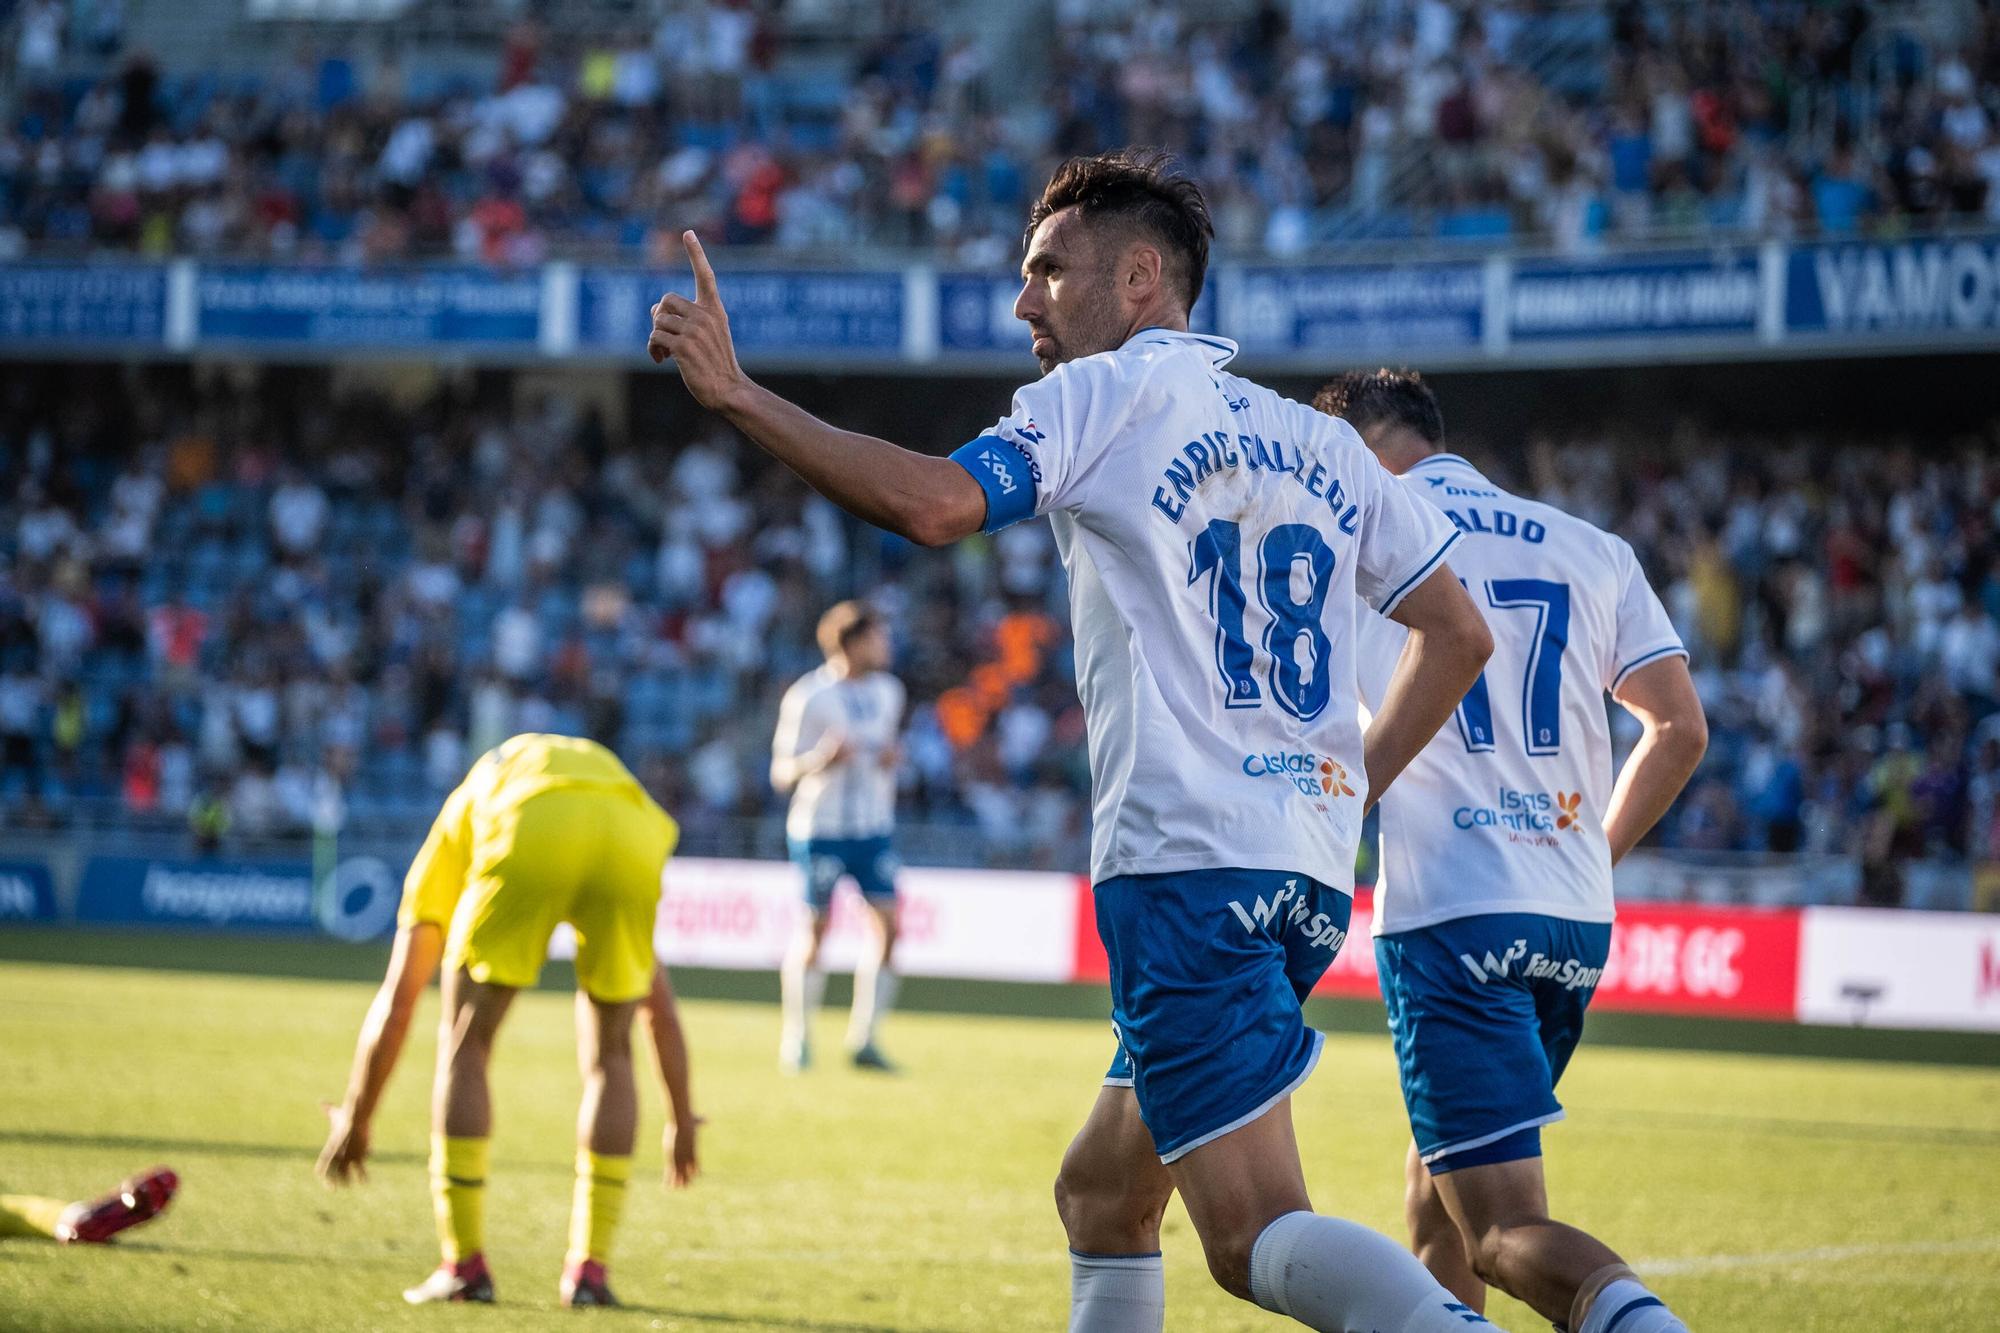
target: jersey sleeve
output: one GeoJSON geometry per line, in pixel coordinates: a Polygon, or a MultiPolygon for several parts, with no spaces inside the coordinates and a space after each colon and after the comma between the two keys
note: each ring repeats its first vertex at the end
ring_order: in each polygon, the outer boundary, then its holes
{"type": "Polygon", "coordinates": [[[778,723],[773,736],[772,753],[774,759],[794,759],[817,745],[825,728],[824,719],[811,705],[818,692],[808,689],[803,682],[788,690],[781,701],[778,723]]]}
{"type": "Polygon", "coordinates": [[[1603,688],[1612,692],[1634,668],[1671,656],[1689,656],[1660,599],[1651,586],[1628,542],[1617,541],[1617,574],[1620,584],[1616,610],[1615,640],[1605,661],[1601,664],[1603,688]]]}
{"type": "Polygon", "coordinates": [[[473,840],[472,815],[475,788],[490,781],[494,761],[489,753],[447,798],[408,870],[397,922],[404,929],[420,924],[431,924],[448,931],[469,871],[473,840]]]}
{"type": "Polygon", "coordinates": [[[1363,498],[1356,544],[1357,558],[1356,589],[1370,606],[1386,617],[1443,562],[1460,534],[1443,513],[1397,480],[1364,452],[1361,469],[1363,498]]]}
{"type": "Polygon", "coordinates": [[[1079,506],[1099,456],[1129,414],[1133,393],[1127,379],[1131,371],[1109,356],[1094,356],[1063,364],[1040,380],[1015,392],[1011,412],[990,430],[958,449],[950,456],[980,484],[988,501],[983,531],[991,533],[1034,516],[1079,506]]]}

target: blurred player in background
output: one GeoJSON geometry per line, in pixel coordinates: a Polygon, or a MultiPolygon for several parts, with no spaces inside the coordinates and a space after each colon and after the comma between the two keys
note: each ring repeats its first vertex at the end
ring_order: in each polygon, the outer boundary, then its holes
{"type": "Polygon", "coordinates": [[[818,962],[836,886],[844,878],[851,879],[868,907],[875,930],[857,962],[848,1038],[850,1057],[858,1068],[891,1071],[877,1044],[880,1023],[893,1003],[896,985],[892,959],[897,932],[896,859],[892,841],[905,688],[889,671],[891,648],[887,624],[877,611],[849,600],[827,610],[816,631],[826,663],[793,684],[783,698],[774,740],[770,777],[776,791],[792,794],[786,834],[803,879],[807,913],[780,970],[783,1017],[780,1059],[785,1070],[798,1073],[810,1062],[809,1027],[823,996],[826,977],[818,962]]]}
{"type": "Polygon", "coordinates": [[[1173,1189],[1181,1190],[1216,1281],[1233,1294],[1317,1329],[1457,1333],[1487,1321],[1455,1301],[1407,1251],[1373,1230],[1312,1212],[1293,1132],[1289,1097],[1316,1065],[1322,1038],[1305,1026],[1300,1002],[1344,940],[1362,811],[1449,717],[1491,647],[1484,623],[1444,561],[1454,528],[1385,473],[1349,428],[1226,371],[1235,344],[1188,331],[1214,235],[1201,189],[1157,154],[1126,152],[1066,161],[1035,206],[1015,314],[1028,324],[1043,379],[1016,392],[1011,413],[947,460],[829,426],[752,382],[739,367],[714,275],[692,232],[683,238],[696,276],[696,300],[669,294],[655,308],[652,355],[674,358],[692,395],[857,517],[932,546],[1049,513],[1072,595],[1078,686],[1088,725],[1094,801],[1092,868],[1098,927],[1109,956],[1118,1050],[1092,1113],[1066,1156],[1055,1191],[1072,1252],[1072,1329],[1082,1333],[1158,1333],[1166,1310],[1158,1224],[1173,1189]],[[1413,628],[1389,699],[1364,740],[1355,706],[1357,595],[1413,628]]]}
{"type": "Polygon", "coordinates": [[[0,1193],[0,1240],[24,1238],[50,1239],[64,1244],[106,1243],[123,1231],[156,1218],[169,1206],[178,1189],[178,1176],[167,1167],[157,1167],[124,1180],[113,1192],[93,1200],[75,1201],[37,1196],[0,1193]]]}
{"type": "Polygon", "coordinates": [[[566,921],[576,930],[577,1032],[584,1091],[577,1124],[577,1174],[567,1260],[559,1290],[564,1305],[615,1305],[605,1270],[631,1170],[638,1110],[629,1034],[635,1012],[646,1013],[673,1120],[665,1132],[669,1184],[686,1185],[697,1167],[686,1048],[666,970],[656,962],[652,942],[663,868],[678,839],[678,828],[609,750],[588,740],[533,734],[514,737],[482,757],[446,801],[409,871],[389,971],[362,1028],[346,1098],[331,1114],[332,1128],[317,1169],[333,1185],[364,1174],[373,1116],[400,1054],[418,998],[443,961],[443,1000],[432,1111],[431,1184],[444,1262],[427,1280],[404,1293],[409,1303],[494,1300],[493,1282],[484,1257],[484,1194],[492,1116],[487,1071],[496,1032],[518,990],[536,984],[555,926],[566,921]]]}
{"type": "MultiPolygon", "coordinates": [[[[1614,910],[1611,867],[1660,819],[1683,788],[1706,749],[1706,725],[1681,642],[1627,542],[1555,509],[1508,493],[1444,447],[1442,417],[1432,391],[1411,371],[1344,374],[1321,389],[1314,406],[1353,425],[1392,473],[1451,519],[1462,535],[1452,562],[1486,616],[1496,648],[1480,680],[1382,801],[1376,952],[1414,1138],[1408,1161],[1406,1210],[1415,1250],[1436,1276],[1472,1308],[1483,1309],[1489,1281],[1575,1333],[1684,1333],[1684,1327],[1606,1245],[1549,1217],[1538,1127],[1563,1117],[1554,1089],[1580,1038],[1586,1009],[1607,960],[1614,910]],[[1642,736],[1614,783],[1605,691],[1642,723],[1642,736]]],[[[1407,632],[1379,616],[1362,623],[1364,699],[1379,705],[1407,632]]]]}

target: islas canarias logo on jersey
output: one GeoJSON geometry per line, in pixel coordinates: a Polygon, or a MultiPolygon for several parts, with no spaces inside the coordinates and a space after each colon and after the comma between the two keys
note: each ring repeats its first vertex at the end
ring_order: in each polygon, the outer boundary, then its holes
{"type": "Polygon", "coordinates": [[[1561,831],[1579,826],[1581,821],[1580,806],[1582,792],[1570,793],[1555,792],[1557,806],[1559,813],[1556,820],[1556,828],[1561,831]]]}
{"type": "Polygon", "coordinates": [[[1249,754],[1243,759],[1242,770],[1245,775],[1255,778],[1272,777],[1291,782],[1302,794],[1313,797],[1335,796],[1350,797],[1357,795],[1348,771],[1338,760],[1306,751],[1249,754]]]}
{"type": "Polygon", "coordinates": [[[1467,805],[1458,807],[1452,814],[1454,826],[1461,830],[1500,830],[1515,834],[1552,834],[1580,829],[1584,818],[1581,808],[1582,792],[1525,792],[1502,786],[1491,805],[1467,805]]]}

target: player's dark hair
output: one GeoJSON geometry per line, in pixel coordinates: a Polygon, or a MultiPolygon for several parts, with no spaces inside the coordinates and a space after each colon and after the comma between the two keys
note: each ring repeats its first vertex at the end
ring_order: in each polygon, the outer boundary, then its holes
{"type": "Polygon", "coordinates": [[[823,614],[817,627],[817,640],[824,655],[830,659],[839,654],[844,654],[855,639],[877,627],[882,621],[880,613],[861,601],[850,600],[837,603],[823,614]]]}
{"type": "Polygon", "coordinates": [[[1313,408],[1344,419],[1360,431],[1385,422],[1406,427],[1434,446],[1443,443],[1444,425],[1437,399],[1418,371],[1384,368],[1372,371],[1348,371],[1323,384],[1313,399],[1313,408]]]}
{"type": "Polygon", "coordinates": [[[1111,221],[1128,227],[1159,245],[1171,277],[1178,285],[1191,312],[1203,288],[1213,228],[1207,202],[1199,184],[1181,170],[1171,154],[1156,149],[1128,148],[1098,155],[1073,157],[1060,164],[1030,214],[1026,237],[1031,240],[1036,228],[1050,215],[1072,207],[1091,221],[1111,221]]]}

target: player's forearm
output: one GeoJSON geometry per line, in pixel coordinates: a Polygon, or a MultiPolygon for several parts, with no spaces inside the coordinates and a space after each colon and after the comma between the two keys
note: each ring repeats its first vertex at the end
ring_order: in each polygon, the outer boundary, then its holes
{"type": "Polygon", "coordinates": [[[693,1123],[689,1056],[674,997],[664,968],[656,968],[653,989],[646,1001],[645,1012],[663,1084],[676,1124],[686,1126],[693,1123]]]}
{"type": "Polygon", "coordinates": [[[837,429],[745,377],[717,410],[737,428],[834,503],[870,523],[926,546],[944,545],[976,531],[984,519],[984,494],[959,466],[949,460],[921,454],[874,437],[837,429]],[[975,501],[979,512],[968,512],[975,501]]]}
{"type": "Polygon", "coordinates": [[[1605,817],[1605,832],[1614,864],[1623,859],[1662,818],[1692,776],[1706,750],[1706,727],[1666,721],[1649,725],[1620,772],[1605,817]]]}
{"type": "Polygon", "coordinates": [[[438,968],[443,948],[442,932],[436,924],[420,922],[399,928],[393,947],[388,972],[370,1007],[360,1035],[344,1105],[351,1118],[366,1122],[371,1116],[397,1064],[420,997],[438,968]]]}
{"type": "Polygon", "coordinates": [[[1409,637],[1385,693],[1383,706],[1376,714],[1363,742],[1371,807],[1445,723],[1481,671],[1491,647],[1481,651],[1478,645],[1413,631],[1409,637]]]}
{"type": "Polygon", "coordinates": [[[677,1019],[655,1027],[655,1049],[659,1062],[662,1081],[676,1125],[685,1126],[692,1124],[695,1118],[692,1106],[690,1065],[686,1045],[677,1019]]]}
{"type": "Polygon", "coordinates": [[[1390,616],[1410,631],[1364,743],[1369,806],[1373,805],[1448,719],[1477,678],[1494,649],[1491,632],[1449,566],[1440,566],[1402,600],[1390,616]]]}
{"type": "Polygon", "coordinates": [[[344,1105],[350,1118],[365,1123],[370,1121],[399,1060],[412,1017],[409,1008],[399,1003],[397,993],[386,983],[371,1006],[359,1038],[344,1105]]]}
{"type": "Polygon", "coordinates": [[[770,775],[773,788],[781,794],[787,794],[801,781],[822,771],[832,763],[831,755],[820,748],[816,747],[796,755],[773,758],[770,775]]]}

